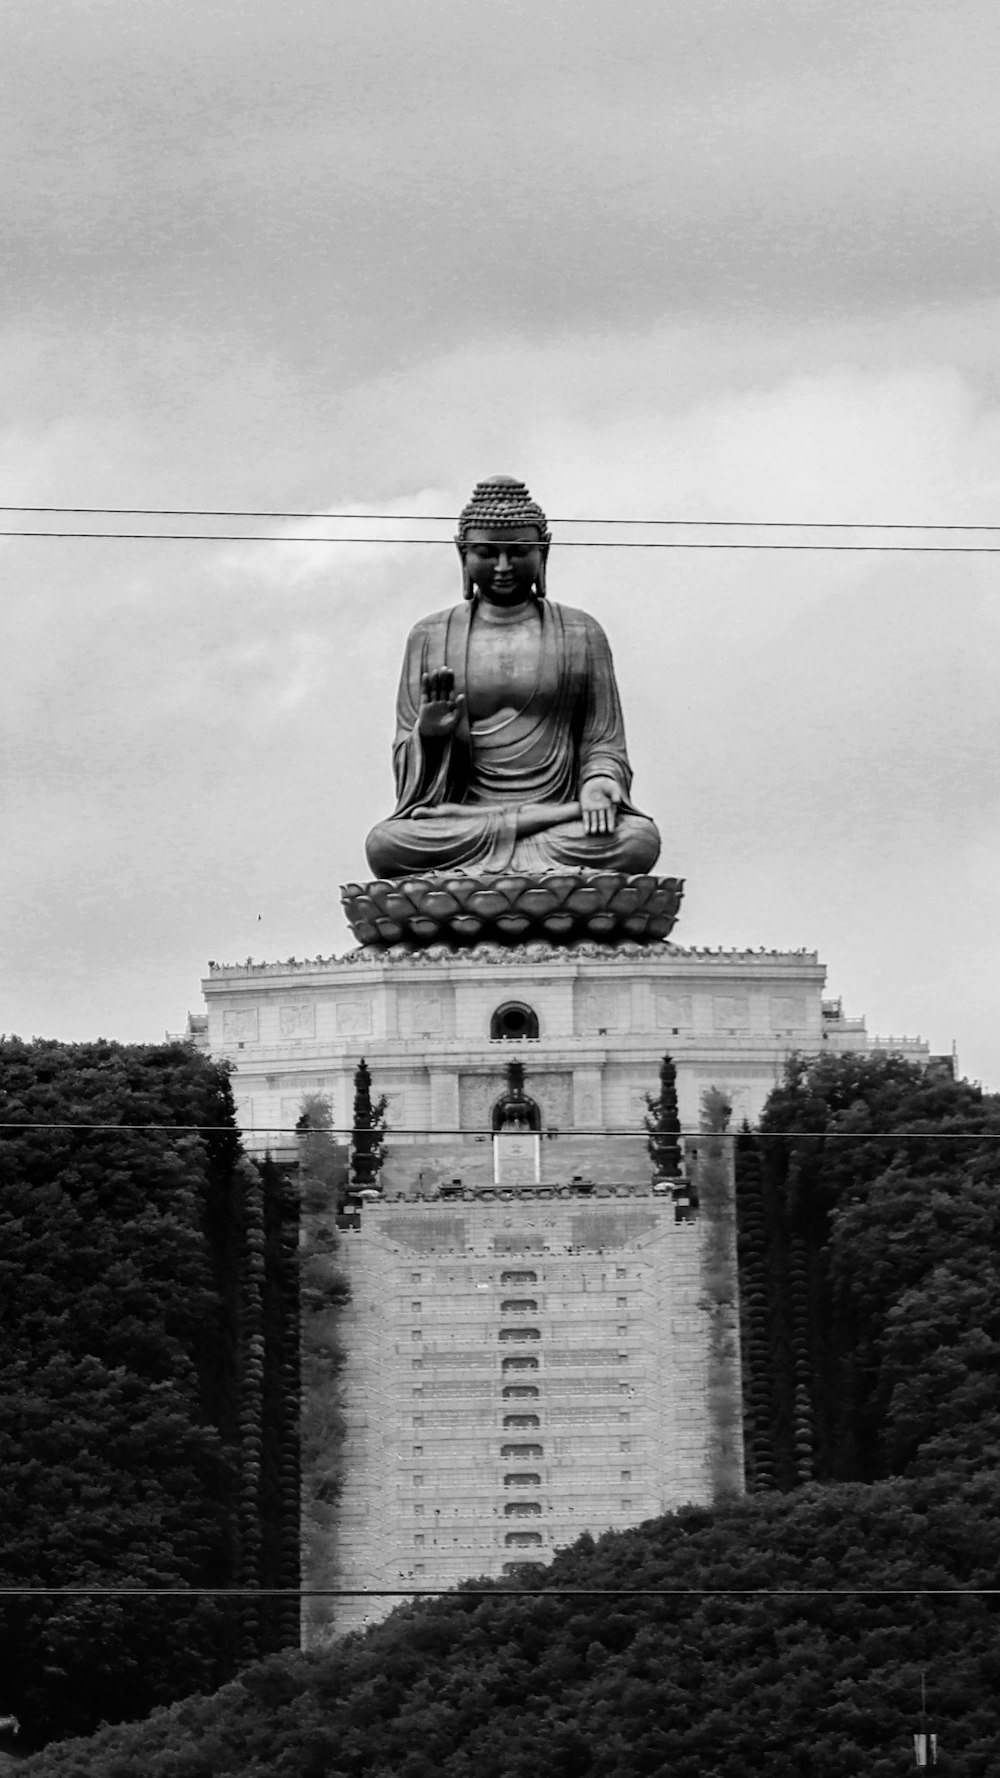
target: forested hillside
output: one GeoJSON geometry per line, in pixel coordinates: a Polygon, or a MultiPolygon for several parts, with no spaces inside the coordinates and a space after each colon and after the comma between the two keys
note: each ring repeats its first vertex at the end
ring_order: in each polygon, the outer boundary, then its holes
{"type": "Polygon", "coordinates": [[[942,1753],[940,1772],[984,1778],[1000,1765],[1000,1601],[961,1587],[995,1587],[1000,1564],[1000,1500],[994,1476],[955,1482],[948,1478],[807,1489],[789,1497],[770,1493],[715,1513],[689,1510],[635,1530],[581,1543],[555,1561],[536,1598],[511,1597],[500,1583],[479,1597],[471,1590],[404,1609],[380,1626],[315,1657],[273,1655],[212,1698],[188,1701],[142,1724],[105,1731],[90,1742],[54,1747],[27,1764],[25,1778],[396,1778],[659,1778],[743,1778],[751,1772],[778,1778],[840,1778],[846,1773],[892,1778],[910,1769],[923,1669],[942,1753]]]}
{"type": "Polygon", "coordinates": [[[737,1176],[746,1438],[749,1486],[788,1488],[808,1479],[855,1480],[1000,1463],[1000,1102],[969,1083],[886,1054],[793,1060],[765,1109],[759,1131],[737,1140],[737,1176]]]}
{"type": "Polygon", "coordinates": [[[296,1637],[297,1613],[203,1599],[142,1597],[151,1589],[297,1584],[297,1480],[294,1461],[296,1331],[294,1262],[295,1210],[280,1174],[251,1167],[241,1152],[226,1072],[183,1044],[133,1048],[110,1043],[72,1044],[0,1042],[0,1585],[30,1591],[0,1601],[0,1711],[18,1715],[27,1743],[142,1714],[157,1703],[221,1683],[245,1659],[296,1637]],[[87,1589],[128,1588],[133,1597],[107,1599],[87,1589]],[[75,1596],[43,1596],[41,1588],[84,1589],[75,1596]]]}
{"type": "MultiPolygon", "coordinates": [[[[733,1778],[747,1774],[898,1774],[909,1768],[924,1672],[942,1771],[987,1778],[1000,1768],[1000,1205],[1000,1106],[976,1088],[884,1055],[792,1062],[757,1131],[738,1137],[738,1197],[750,1498],[714,1512],[690,1510],[561,1554],[530,1598],[501,1583],[414,1605],[322,1655],[273,1654],[215,1693],[34,1756],[25,1778],[433,1778],[537,1778],[537,1774],[733,1778]]],[[[6,1401],[16,1574],[130,1576],[140,1588],[167,1576],[279,1581],[289,1395],[289,1204],[279,1173],[250,1171],[238,1153],[225,1079],[189,1052],[124,1052],[92,1046],[120,1077],[114,1131],[13,1133],[0,1197],[17,1260],[10,1271],[21,1358],[6,1401]],[[142,1131],[160,1067],[162,1121],[223,1123],[219,1141],[180,1133],[148,1148],[142,1131]],[[40,1385],[27,1377],[28,1354],[41,1354],[40,1385]]],[[[15,1608],[2,1653],[35,1709],[93,1710],[124,1716],[213,1683],[267,1642],[263,1609],[149,1601],[15,1608]]],[[[103,1121],[104,1091],[56,1057],[57,1091],[42,1067],[15,1116],[103,1121]]],[[[336,1281],[323,1254],[306,1252],[303,1305],[322,1321],[336,1281]]]]}

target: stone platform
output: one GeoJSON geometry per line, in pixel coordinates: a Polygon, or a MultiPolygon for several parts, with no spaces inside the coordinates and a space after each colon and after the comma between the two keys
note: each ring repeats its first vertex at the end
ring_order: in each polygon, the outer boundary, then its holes
{"type": "Polygon", "coordinates": [[[493,1186],[490,1125],[509,1059],[525,1064],[525,1091],[539,1108],[541,1183],[559,1187],[581,1174],[610,1183],[649,1184],[650,1170],[642,1132],[646,1093],[656,1092],[661,1057],[668,1051],[675,1060],[681,1125],[697,1129],[701,1095],[708,1086],[721,1086],[732,1099],[734,1120],[756,1119],[789,1054],[866,1047],[864,1021],[844,1019],[838,1003],[823,1003],[824,969],[813,952],[698,951],[667,942],[588,943],[364,948],[341,957],[211,966],[204,988],[207,1013],[197,1037],[212,1054],[231,1061],[238,1119],[250,1150],[295,1156],[295,1129],[305,1093],[319,1093],[329,1100],[336,1128],[350,1128],[354,1071],[362,1055],[371,1069],[374,1093],[388,1096],[387,1186],[410,1193],[432,1191],[456,1178],[477,1188],[493,1186]]]}

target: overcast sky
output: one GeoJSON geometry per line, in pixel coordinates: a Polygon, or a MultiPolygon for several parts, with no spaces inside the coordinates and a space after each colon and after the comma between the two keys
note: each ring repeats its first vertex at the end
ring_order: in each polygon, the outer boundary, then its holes
{"type": "MultiPolygon", "coordinates": [[[[14,0],[4,9],[0,498],[4,503],[454,514],[481,474],[518,474],[552,515],[1000,525],[999,9],[989,0],[550,0],[14,0]]],[[[198,1006],[205,963],[347,950],[337,885],[364,876],[363,834],[393,803],[389,754],[395,681],[408,625],[461,594],[453,548],[303,544],[1,539],[0,659],[3,663],[0,1027],[26,1035],[158,1039],[198,1006]]],[[[599,616],[617,655],[639,806],[655,816],[666,841],[660,868],[689,882],[678,943],[818,949],[833,993],[880,1034],[918,1033],[1000,1089],[999,555],[573,549],[557,525],[549,595],[599,616]]],[[[448,538],[447,524],[367,528],[448,538]]],[[[332,531],[266,521],[268,535],[332,531]]]]}

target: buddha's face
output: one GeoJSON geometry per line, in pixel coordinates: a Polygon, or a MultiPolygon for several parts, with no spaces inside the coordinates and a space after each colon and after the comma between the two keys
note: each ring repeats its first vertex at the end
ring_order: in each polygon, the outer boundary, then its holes
{"type": "Polygon", "coordinates": [[[528,599],[540,573],[544,552],[537,528],[532,526],[502,529],[473,529],[466,536],[464,558],[469,576],[479,595],[488,602],[500,606],[514,606],[528,599]]]}

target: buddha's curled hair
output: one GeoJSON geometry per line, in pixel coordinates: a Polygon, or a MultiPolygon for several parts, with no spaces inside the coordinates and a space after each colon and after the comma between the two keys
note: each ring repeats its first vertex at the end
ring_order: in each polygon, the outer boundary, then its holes
{"type": "Polygon", "coordinates": [[[457,542],[463,546],[470,529],[500,529],[533,526],[538,529],[540,541],[545,545],[551,541],[545,513],[531,497],[525,484],[513,477],[497,475],[478,482],[470,499],[459,516],[457,542]]]}

